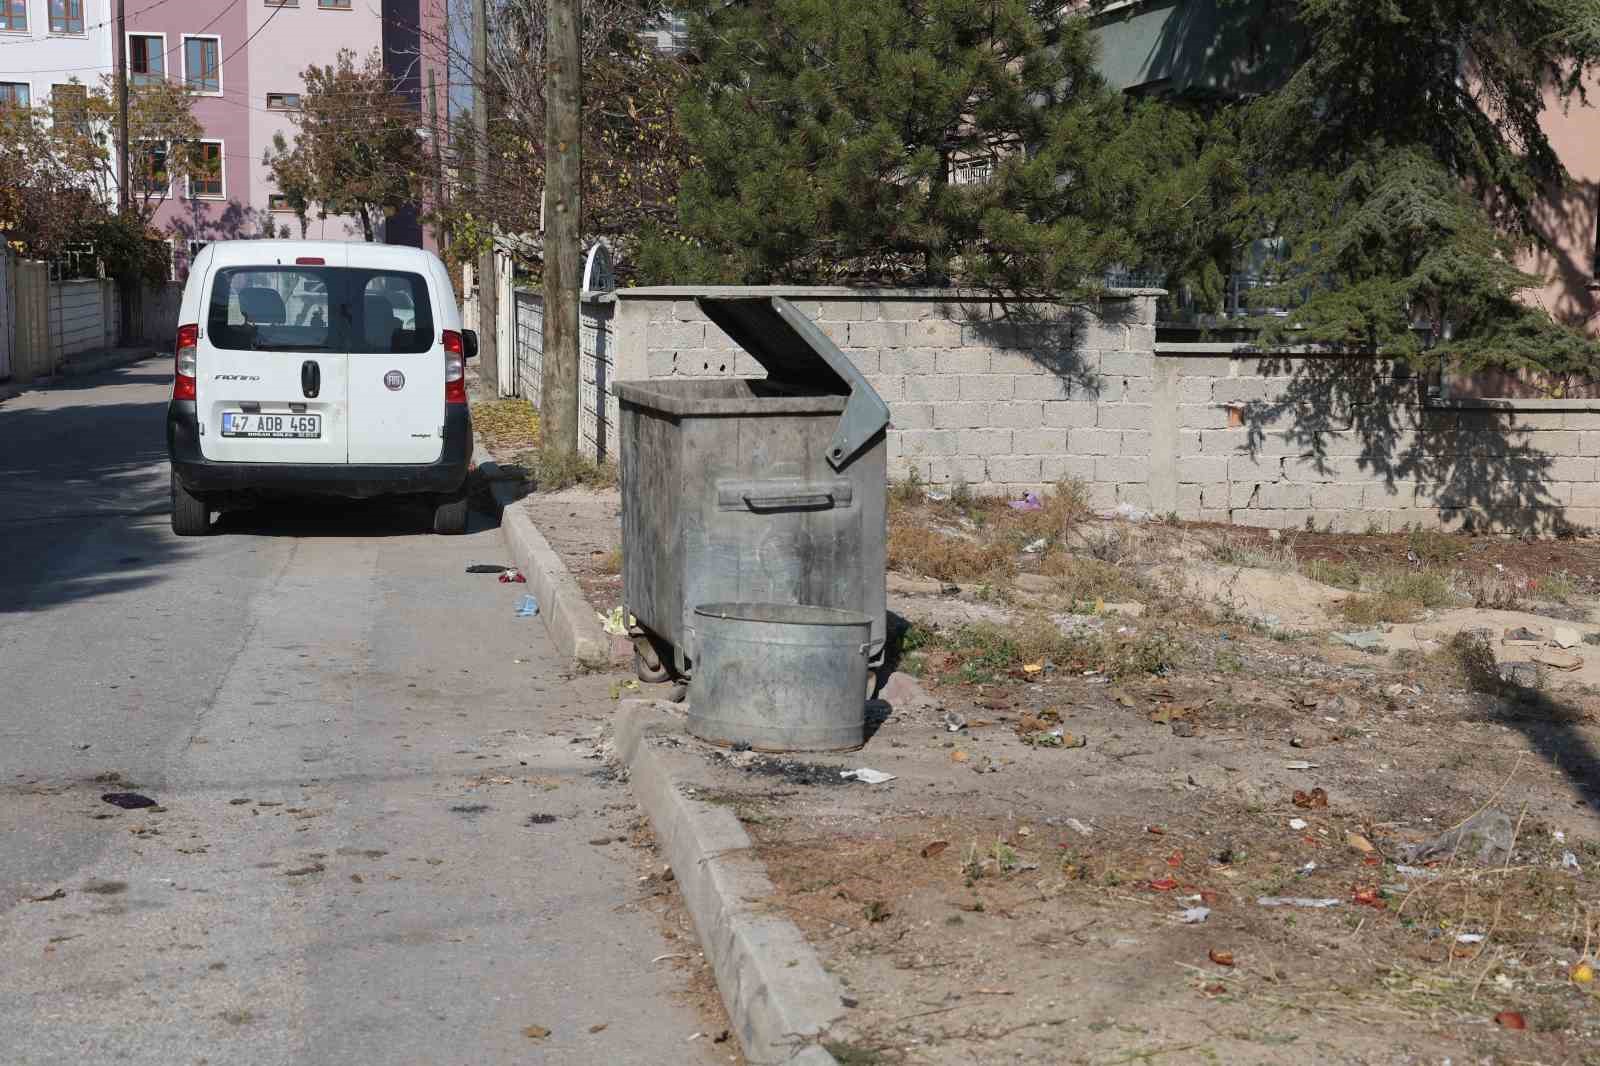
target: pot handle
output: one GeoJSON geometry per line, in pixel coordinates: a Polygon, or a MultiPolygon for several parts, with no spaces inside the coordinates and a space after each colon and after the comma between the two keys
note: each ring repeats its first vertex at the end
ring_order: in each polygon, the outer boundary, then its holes
{"type": "Polygon", "coordinates": [[[886,642],[886,638],[877,638],[861,644],[858,649],[858,653],[865,655],[871,655],[875,654],[882,649],[886,642]]]}

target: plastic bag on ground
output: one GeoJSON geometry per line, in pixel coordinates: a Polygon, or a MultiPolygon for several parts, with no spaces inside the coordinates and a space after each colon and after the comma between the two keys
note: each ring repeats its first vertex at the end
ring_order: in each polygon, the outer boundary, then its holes
{"type": "Polygon", "coordinates": [[[1458,861],[1476,862],[1481,865],[1501,864],[1509,858],[1513,846],[1514,834],[1513,820],[1504,812],[1492,807],[1479,812],[1459,825],[1445,831],[1433,839],[1412,848],[1407,856],[1408,864],[1416,865],[1431,860],[1447,860],[1454,856],[1458,861]]]}

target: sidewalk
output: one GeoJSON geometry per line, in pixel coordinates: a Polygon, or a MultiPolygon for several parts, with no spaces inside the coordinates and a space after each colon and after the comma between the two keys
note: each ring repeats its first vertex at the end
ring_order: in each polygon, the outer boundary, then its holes
{"type": "Polygon", "coordinates": [[[76,354],[65,359],[53,374],[43,375],[24,383],[0,382],[0,401],[4,401],[31,389],[47,387],[61,383],[64,379],[84,376],[129,365],[163,354],[154,344],[143,343],[135,345],[97,349],[76,354]]]}

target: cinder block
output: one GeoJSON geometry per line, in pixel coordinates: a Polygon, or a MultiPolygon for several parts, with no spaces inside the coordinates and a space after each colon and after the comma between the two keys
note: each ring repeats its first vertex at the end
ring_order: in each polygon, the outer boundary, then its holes
{"type": "Polygon", "coordinates": [[[734,354],[734,372],[736,376],[743,378],[764,378],[768,376],[766,368],[752,354],[742,350],[734,354]]]}
{"type": "Polygon", "coordinates": [[[922,402],[956,401],[959,397],[959,378],[954,375],[929,374],[931,375],[908,375],[904,380],[904,393],[906,399],[922,402]]]}
{"type": "Polygon", "coordinates": [[[1133,482],[1148,482],[1150,474],[1150,464],[1148,458],[1138,457],[1122,457],[1101,457],[1096,459],[1095,478],[1100,482],[1126,483],[1133,482]]]}
{"type": "Polygon", "coordinates": [[[1113,379],[1122,381],[1123,386],[1121,398],[1121,402],[1131,404],[1150,404],[1154,398],[1154,380],[1150,378],[1129,378],[1127,379],[1113,379]]]}
{"type": "Polygon", "coordinates": [[[1597,461],[1594,457],[1566,456],[1554,456],[1546,461],[1542,476],[1545,481],[1563,481],[1584,482],[1596,480],[1597,461]]]}
{"type": "Polygon", "coordinates": [[[1090,507],[1096,509],[1107,509],[1115,507],[1118,502],[1115,483],[1094,481],[1087,484],[1086,489],[1087,502],[1090,507]]]}
{"type": "Polygon", "coordinates": [[[892,323],[886,322],[881,324],[898,326],[907,345],[917,347],[954,348],[963,346],[963,329],[959,323],[940,318],[928,318],[906,323],[892,323]]]}
{"type": "Polygon", "coordinates": [[[1030,375],[1017,375],[1013,377],[1014,395],[1016,399],[1047,401],[1064,401],[1071,398],[1071,389],[1068,381],[1047,372],[1040,371],[1030,375]]]}
{"type": "Polygon", "coordinates": [[[932,483],[951,484],[963,482],[973,486],[988,480],[986,459],[970,455],[931,459],[929,479],[932,483]]]}
{"type": "Polygon", "coordinates": [[[703,323],[707,321],[706,317],[698,305],[692,300],[681,300],[671,303],[668,317],[663,319],[684,322],[698,322],[703,323]]]}
{"type": "Polygon", "coordinates": [[[1107,324],[1091,320],[1082,332],[1082,347],[1101,350],[1103,352],[1124,351],[1129,348],[1129,327],[1115,324],[1107,324]]]}
{"type": "Polygon", "coordinates": [[[843,349],[843,354],[848,358],[858,371],[865,375],[877,374],[880,370],[880,354],[878,349],[858,348],[843,349]]]}
{"type": "Polygon", "coordinates": [[[1264,400],[1266,396],[1266,383],[1264,379],[1255,377],[1221,379],[1213,383],[1212,394],[1213,402],[1221,404],[1247,403],[1264,400]]]}
{"type": "Polygon", "coordinates": [[[1119,483],[1117,487],[1118,503],[1148,510],[1152,508],[1152,496],[1149,485],[1145,483],[1119,483]]]}
{"type": "Polygon", "coordinates": [[[958,310],[955,305],[944,301],[934,301],[919,299],[883,299],[878,302],[878,317],[886,321],[913,321],[929,318],[952,318],[958,310]]]}
{"type": "Polygon", "coordinates": [[[991,371],[991,349],[979,347],[967,348],[931,349],[935,351],[935,369],[942,373],[975,374],[985,374],[991,371]]]}
{"type": "Polygon", "coordinates": [[[707,325],[702,323],[677,321],[666,325],[659,331],[659,342],[663,347],[681,350],[688,349],[697,349],[705,347],[707,325]]]}
{"type": "Polygon", "coordinates": [[[1193,519],[1203,507],[1203,499],[1202,486],[1195,484],[1180,484],[1177,489],[1175,500],[1175,507],[1181,517],[1193,519]]]}
{"type": "Polygon", "coordinates": [[[906,344],[906,327],[903,322],[852,322],[847,325],[849,347],[915,347],[926,345],[906,344]]]}
{"type": "Polygon", "coordinates": [[[656,349],[646,352],[646,372],[650,378],[661,378],[674,376],[676,372],[676,352],[669,350],[662,350],[656,349]]]}
{"type": "Polygon", "coordinates": [[[1098,425],[1102,428],[1148,431],[1152,426],[1153,410],[1150,405],[1126,404],[1105,404],[1100,406],[1098,425]]]}
{"type": "Polygon", "coordinates": [[[1145,379],[1125,379],[1121,377],[1109,377],[1102,375],[1096,375],[1085,384],[1076,386],[1074,390],[1079,399],[1092,399],[1100,404],[1112,404],[1122,402],[1125,394],[1124,382],[1145,379]]]}
{"type": "Polygon", "coordinates": [[[1040,353],[1007,349],[991,349],[990,354],[990,364],[988,368],[991,372],[1024,375],[1078,370],[1078,364],[1040,353]]]}
{"type": "Polygon", "coordinates": [[[880,365],[882,372],[889,373],[920,374],[930,374],[936,371],[936,356],[934,350],[919,348],[889,348],[880,350],[880,365]]]}
{"type": "Polygon", "coordinates": [[[901,433],[903,455],[910,457],[926,456],[930,457],[955,455],[961,452],[959,430],[906,430],[901,433]]]}
{"type": "Polygon", "coordinates": [[[959,431],[959,442],[958,453],[985,456],[1013,454],[1012,443],[1013,431],[1009,429],[994,429],[969,429],[959,431]]]}
{"type": "Polygon", "coordinates": [[[1092,402],[1074,401],[1045,402],[1042,406],[1044,426],[1072,429],[1095,427],[1098,421],[1098,405],[1092,402]]]}
{"type": "Polygon", "coordinates": [[[1135,377],[1151,377],[1153,372],[1154,356],[1149,352],[1136,352],[1101,350],[1100,370],[1102,374],[1135,377]]]}
{"type": "Polygon", "coordinates": [[[1569,505],[1576,508],[1600,508],[1600,483],[1592,482],[1582,482],[1571,485],[1569,505]]]}
{"type": "Polygon", "coordinates": [[[1204,434],[1196,430],[1179,429],[1176,435],[1176,454],[1180,456],[1188,456],[1206,454],[1208,450],[1204,445],[1204,434]]]}
{"type": "Polygon", "coordinates": [[[1044,425],[1043,419],[1045,404],[1039,401],[1008,400],[992,403],[989,407],[988,424],[998,428],[1029,429],[1039,428],[1044,425]]]}
{"type": "Polygon", "coordinates": [[[990,457],[987,461],[988,476],[991,481],[1009,484],[1043,484],[1041,473],[1042,465],[1040,457],[1030,456],[1007,455],[990,457]]]}
{"type": "Polygon", "coordinates": [[[1580,433],[1580,441],[1578,454],[1582,456],[1600,456],[1600,431],[1585,431],[1580,433]]]}
{"type": "Polygon", "coordinates": [[[936,405],[905,402],[891,404],[891,424],[900,429],[922,429],[933,428],[933,417],[936,405]]]}
{"type": "Polygon", "coordinates": [[[1259,506],[1257,502],[1258,493],[1262,486],[1260,482],[1253,481],[1233,481],[1229,483],[1228,496],[1228,504],[1230,508],[1235,510],[1259,506]]]}
{"type": "Polygon", "coordinates": [[[989,425],[990,404],[985,403],[974,403],[958,402],[932,404],[934,428],[962,429],[981,428],[989,425]]]}
{"type": "MultiPolygon", "coordinates": [[[[818,322],[816,326],[837,346],[843,348],[851,346],[850,328],[852,324],[845,322],[818,322]]],[[[855,343],[859,346],[873,346],[882,347],[886,345],[872,343],[863,337],[855,343]]]]}
{"type": "Polygon", "coordinates": [[[1120,431],[1094,428],[1069,430],[1068,452],[1077,455],[1112,456],[1120,454],[1121,436],[1120,431]]]}
{"type": "Polygon", "coordinates": [[[1227,509],[1207,507],[1203,509],[1197,517],[1197,521],[1222,524],[1231,524],[1233,520],[1232,511],[1227,509]]]}
{"type": "Polygon", "coordinates": [[[1309,509],[1311,505],[1311,487],[1285,482],[1261,484],[1257,500],[1257,506],[1274,509],[1309,509]]]}
{"type": "Polygon", "coordinates": [[[1178,360],[1180,367],[1180,381],[1186,378],[1220,379],[1235,376],[1235,360],[1229,355],[1211,355],[1207,356],[1169,353],[1163,353],[1157,358],[1178,360]]]}
{"type": "Polygon", "coordinates": [[[1193,455],[1180,458],[1176,465],[1179,484],[1225,482],[1228,478],[1228,457],[1224,455],[1193,455]]]}
{"type": "Polygon", "coordinates": [[[1278,460],[1256,455],[1235,453],[1229,456],[1229,479],[1233,481],[1268,481],[1283,479],[1283,466],[1278,460]]]}
{"type": "Polygon", "coordinates": [[[924,378],[909,378],[898,375],[874,375],[868,377],[868,382],[885,402],[892,403],[905,400],[914,400],[919,398],[908,395],[908,386],[909,382],[929,380],[924,378]]]}
{"type": "Polygon", "coordinates": [[[886,456],[891,464],[904,457],[904,451],[903,432],[892,427],[892,422],[891,427],[886,431],[885,438],[886,456]]]}
{"type": "Polygon", "coordinates": [[[1095,469],[1095,457],[1071,455],[1046,455],[1041,457],[1041,479],[1048,484],[1068,480],[1093,481],[1095,469]]]}
{"type": "Polygon", "coordinates": [[[817,314],[808,316],[815,320],[841,322],[872,321],[879,317],[877,301],[852,299],[854,298],[840,299],[825,298],[817,301],[817,314]]]}
{"type": "Polygon", "coordinates": [[[1515,412],[1512,424],[1518,429],[1530,431],[1537,431],[1558,430],[1566,427],[1564,414],[1556,412],[1515,412]]]}
{"type": "Polygon", "coordinates": [[[1068,452],[1068,430],[1064,429],[1017,429],[1012,433],[1012,453],[1030,455],[1061,454],[1068,452]]]}
{"type": "Polygon", "coordinates": [[[1120,453],[1126,457],[1149,457],[1151,453],[1151,433],[1146,431],[1122,431],[1120,453]]]}
{"type": "Polygon", "coordinates": [[[1411,507],[1415,500],[1415,485],[1398,482],[1394,484],[1367,484],[1363,486],[1361,507],[1368,511],[1385,511],[1411,507]]]}
{"type": "Polygon", "coordinates": [[[740,350],[740,346],[719,327],[713,324],[708,324],[705,328],[705,346],[714,350],[732,352],[740,350]]]}
{"type": "Polygon", "coordinates": [[[1128,327],[1127,343],[1130,350],[1139,351],[1153,352],[1156,340],[1156,328],[1152,325],[1132,325],[1128,327]]]}
{"type": "Polygon", "coordinates": [[[959,376],[960,384],[960,398],[964,401],[992,401],[1011,400],[1014,395],[1016,378],[1011,375],[979,374],[964,374],[959,376]]]}
{"type": "Polygon", "coordinates": [[[1183,404],[1178,407],[1179,426],[1183,428],[1206,430],[1211,429],[1229,429],[1229,421],[1227,408],[1213,405],[1183,404]]]}

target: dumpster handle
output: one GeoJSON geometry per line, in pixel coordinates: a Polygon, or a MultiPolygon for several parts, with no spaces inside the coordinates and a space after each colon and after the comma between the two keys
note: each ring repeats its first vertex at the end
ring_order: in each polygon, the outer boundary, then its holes
{"type": "Polygon", "coordinates": [[[750,510],[794,507],[830,507],[835,500],[831,493],[820,492],[816,493],[784,495],[758,495],[746,492],[742,498],[750,510]]]}

